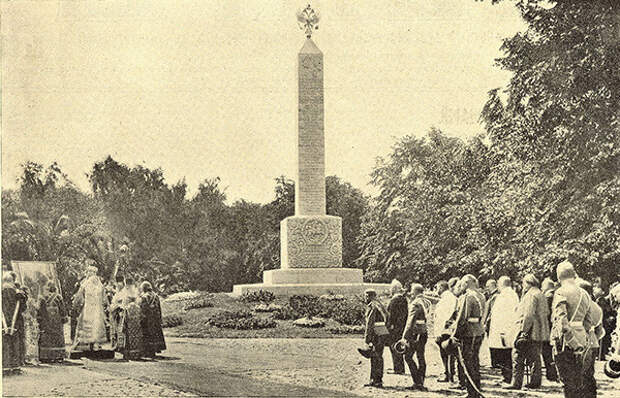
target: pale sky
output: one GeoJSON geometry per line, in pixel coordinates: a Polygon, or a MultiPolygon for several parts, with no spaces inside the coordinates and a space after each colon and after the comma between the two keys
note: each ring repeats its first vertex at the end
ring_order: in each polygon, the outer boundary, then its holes
{"type": "MultiPolygon", "coordinates": [[[[161,167],[169,184],[185,178],[192,194],[204,178],[219,176],[230,200],[243,199],[263,203],[273,199],[274,178],[282,174],[295,178],[296,96],[296,61],[306,36],[297,25],[295,13],[306,1],[171,1],[135,0],[113,1],[19,1],[2,1],[2,186],[15,188],[21,162],[31,160],[47,165],[56,160],[78,187],[89,190],[85,173],[108,155],[131,166],[161,167]]],[[[336,175],[368,193],[369,173],[377,156],[388,154],[396,139],[407,134],[422,135],[433,125],[452,135],[469,136],[481,130],[478,117],[489,90],[506,84],[510,75],[494,66],[502,40],[524,28],[511,0],[496,6],[471,0],[413,0],[363,1],[312,1],[322,18],[312,38],[324,54],[326,175],[336,175]]]]}

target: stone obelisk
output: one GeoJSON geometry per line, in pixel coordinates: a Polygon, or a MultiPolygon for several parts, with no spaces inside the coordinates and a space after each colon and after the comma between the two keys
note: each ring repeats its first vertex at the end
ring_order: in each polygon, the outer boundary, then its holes
{"type": "Polygon", "coordinates": [[[298,13],[297,18],[306,35],[306,40],[298,55],[297,172],[297,179],[295,189],[295,215],[281,221],[281,268],[263,272],[263,284],[243,285],[235,285],[232,293],[238,295],[249,291],[266,290],[279,294],[358,293],[369,287],[384,291],[390,287],[385,284],[363,284],[362,269],[342,268],[342,218],[326,214],[325,149],[324,110],[323,55],[311,38],[313,32],[318,26],[318,14],[309,6],[298,13]]]}

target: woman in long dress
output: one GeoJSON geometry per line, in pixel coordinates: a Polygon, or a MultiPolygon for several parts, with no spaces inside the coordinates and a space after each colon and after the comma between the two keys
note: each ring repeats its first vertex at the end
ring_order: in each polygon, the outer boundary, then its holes
{"type": "Polygon", "coordinates": [[[139,303],[142,313],[142,327],[144,339],[144,353],[146,357],[155,358],[156,354],[166,349],[162,326],[162,319],[160,303],[158,296],[152,290],[152,285],[148,282],[143,282],[141,286],[141,292],[139,303]]]}
{"type": "Polygon", "coordinates": [[[124,323],[123,327],[124,335],[124,345],[121,351],[123,353],[124,359],[131,360],[139,359],[143,355],[144,349],[143,343],[142,314],[140,306],[136,303],[136,297],[130,295],[125,297],[124,305],[124,323]]]}
{"type": "Polygon", "coordinates": [[[76,343],[83,344],[90,344],[92,349],[94,344],[102,344],[107,342],[106,334],[105,317],[104,307],[107,300],[105,294],[103,285],[96,274],[97,268],[90,265],[87,269],[87,276],[81,285],[78,294],[78,298],[83,304],[82,310],[77,322],[76,331],[76,343]]]}
{"type": "Polygon", "coordinates": [[[58,293],[54,284],[50,282],[47,287],[47,293],[44,297],[40,299],[39,308],[37,315],[37,319],[39,326],[39,359],[43,362],[48,362],[63,361],[65,354],[64,323],[67,322],[66,312],[62,298],[58,293]]]}

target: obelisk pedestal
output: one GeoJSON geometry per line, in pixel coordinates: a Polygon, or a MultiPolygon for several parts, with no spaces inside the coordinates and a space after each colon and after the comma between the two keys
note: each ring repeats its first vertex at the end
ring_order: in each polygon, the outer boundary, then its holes
{"type": "Polygon", "coordinates": [[[322,294],[327,293],[342,294],[361,293],[364,289],[373,288],[382,292],[388,290],[389,284],[364,284],[361,269],[342,268],[342,221],[340,217],[326,215],[325,160],[323,62],[323,54],[310,38],[313,26],[318,20],[309,5],[301,15],[306,19],[306,28],[307,38],[298,55],[297,179],[295,187],[295,215],[281,221],[281,269],[265,271],[263,275],[263,284],[243,285],[234,285],[233,295],[239,295],[249,291],[267,290],[277,294],[322,294]]]}

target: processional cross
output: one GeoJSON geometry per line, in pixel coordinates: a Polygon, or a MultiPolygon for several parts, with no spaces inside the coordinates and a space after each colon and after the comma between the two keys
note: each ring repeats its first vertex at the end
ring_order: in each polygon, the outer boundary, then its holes
{"type": "Polygon", "coordinates": [[[320,17],[319,13],[311,8],[310,4],[304,9],[300,9],[297,13],[297,19],[301,30],[305,30],[306,36],[307,38],[311,38],[312,33],[314,29],[318,29],[318,24],[320,17]]]}

